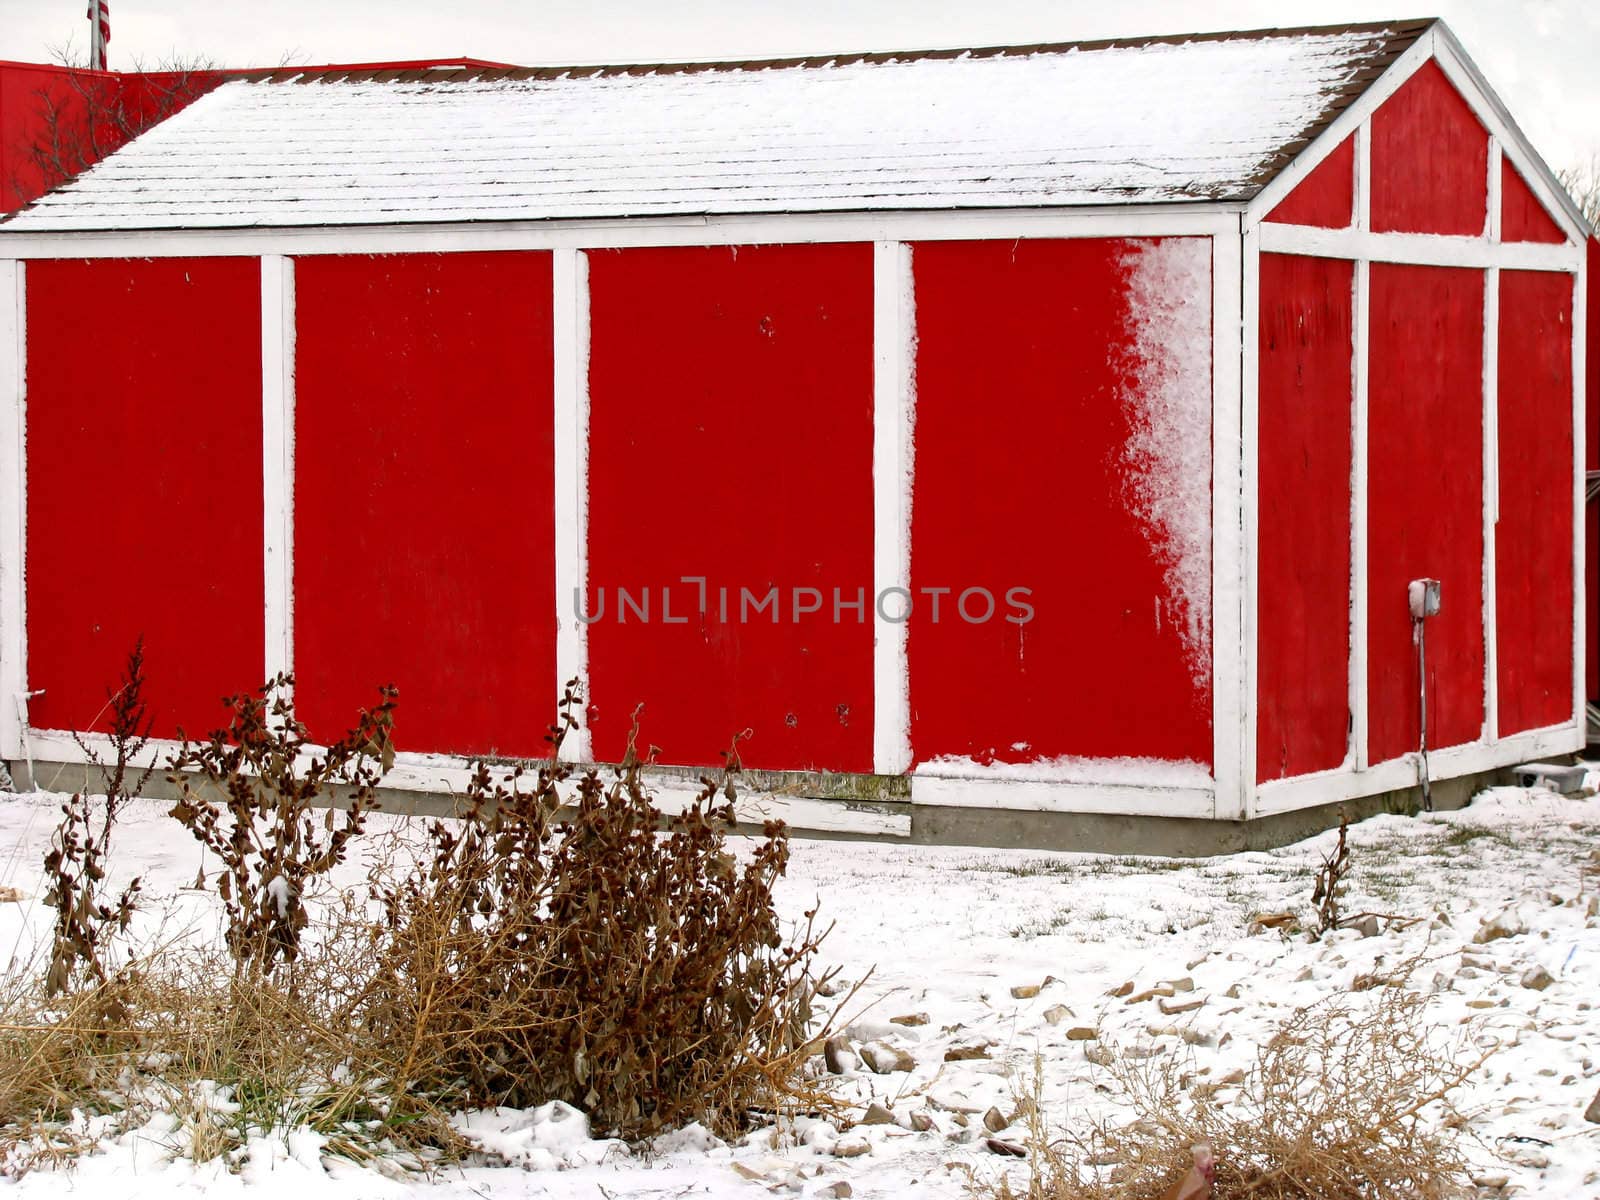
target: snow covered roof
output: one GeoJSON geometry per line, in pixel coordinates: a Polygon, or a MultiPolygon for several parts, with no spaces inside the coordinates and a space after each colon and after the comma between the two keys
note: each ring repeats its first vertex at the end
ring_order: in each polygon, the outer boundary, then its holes
{"type": "Polygon", "coordinates": [[[647,67],[401,70],[334,73],[260,72],[225,84],[8,221],[12,231],[284,226],[1141,203],[1250,198],[1431,24],[1412,22],[963,51],[647,67]]]}

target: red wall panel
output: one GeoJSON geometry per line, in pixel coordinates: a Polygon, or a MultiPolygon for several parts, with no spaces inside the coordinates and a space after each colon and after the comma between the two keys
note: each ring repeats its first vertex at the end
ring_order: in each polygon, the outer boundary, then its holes
{"type": "Polygon", "coordinates": [[[600,761],[621,756],[634,706],[644,701],[642,736],[674,764],[714,764],[736,731],[753,730],[742,752],[748,765],[776,769],[872,770],[873,727],[872,246],[857,244],[623,250],[589,254],[591,311],[588,606],[593,750],[600,761]],[[780,591],[781,614],[739,612],[744,588],[758,601],[774,586],[780,591]],[[795,588],[817,589],[823,611],[794,614],[795,588]],[[621,588],[637,603],[649,589],[650,620],[619,608],[621,588]],[[847,602],[865,592],[862,611],[832,611],[835,587],[847,602]],[[684,576],[706,578],[707,612],[699,612],[698,585],[681,583],[684,576]],[[728,619],[722,619],[719,590],[729,589],[728,619]]]}
{"type": "Polygon", "coordinates": [[[1488,149],[1487,132],[1435,62],[1427,62],[1374,112],[1371,123],[1371,223],[1374,230],[1473,235],[1480,235],[1486,228],[1488,149]]]}
{"type": "Polygon", "coordinates": [[[296,261],[295,665],[297,714],[320,739],[340,736],[385,683],[399,685],[396,740],[404,750],[472,754],[539,755],[556,696],[553,522],[551,264],[548,252],[308,257],[296,261]]]}
{"type": "Polygon", "coordinates": [[[1209,251],[1191,238],[1152,242],[1087,239],[916,244],[913,253],[916,312],[916,416],[911,575],[915,606],[908,633],[913,754],[919,762],[946,755],[1012,763],[1051,758],[1131,756],[1211,762],[1209,614],[1192,611],[1209,605],[1209,514],[1199,512],[1201,596],[1176,595],[1170,571],[1180,550],[1140,515],[1128,450],[1142,438],[1138,379],[1161,374],[1184,390],[1195,425],[1151,474],[1163,500],[1209,508],[1210,442],[1209,251]],[[1150,304],[1188,312],[1201,344],[1160,344],[1150,304]],[[962,620],[953,603],[963,590],[982,587],[994,594],[1000,611],[987,623],[962,620]],[[1030,587],[1034,618],[1023,625],[1006,621],[1004,596],[1013,587],[1030,587]],[[926,588],[950,588],[937,621],[926,588]]]}
{"type": "Polygon", "coordinates": [[[1258,618],[1258,779],[1264,781],[1339,767],[1348,752],[1351,540],[1352,264],[1344,261],[1265,254],[1260,263],[1258,618]]]}
{"type": "Polygon", "coordinates": [[[1502,212],[1501,235],[1503,242],[1524,242],[1563,243],[1567,236],[1535,196],[1509,159],[1502,159],[1502,212]]]}
{"type": "Polygon", "coordinates": [[[1406,585],[1415,578],[1436,578],[1442,583],[1442,610],[1427,625],[1429,744],[1434,748],[1478,740],[1483,727],[1484,667],[1482,552],[1482,400],[1483,273],[1445,268],[1375,264],[1371,267],[1368,555],[1368,673],[1370,758],[1377,763],[1415,750],[1418,743],[1418,679],[1406,585]]]}
{"type": "Polygon", "coordinates": [[[1346,228],[1352,223],[1354,196],[1354,157],[1353,138],[1347,138],[1309,173],[1265,218],[1269,221],[1332,228],[1346,228]]]}
{"type": "Polygon", "coordinates": [[[30,702],[30,722],[39,728],[105,728],[102,706],[136,637],[145,637],[148,696],[157,736],[200,735],[222,722],[221,697],[257,687],[263,671],[263,603],[260,287],[257,259],[35,261],[27,264],[27,618],[29,686],[46,692],[30,702]]]}
{"type": "Polygon", "coordinates": [[[1498,384],[1499,519],[1496,531],[1496,592],[1498,728],[1501,735],[1570,721],[1573,715],[1572,604],[1573,587],[1572,438],[1572,281],[1566,274],[1511,271],[1501,272],[1498,384]]]}

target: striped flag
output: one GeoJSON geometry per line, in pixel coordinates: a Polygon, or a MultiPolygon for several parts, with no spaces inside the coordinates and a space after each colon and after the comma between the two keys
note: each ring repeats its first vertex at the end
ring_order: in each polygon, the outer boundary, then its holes
{"type": "Polygon", "coordinates": [[[109,9],[109,0],[92,0],[87,14],[91,24],[91,43],[90,68],[96,70],[106,70],[107,48],[110,38],[109,9]]]}

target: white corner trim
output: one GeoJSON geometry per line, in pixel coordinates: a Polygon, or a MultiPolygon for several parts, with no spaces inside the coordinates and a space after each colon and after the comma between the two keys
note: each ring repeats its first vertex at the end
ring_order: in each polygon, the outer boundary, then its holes
{"type": "Polygon", "coordinates": [[[1588,266],[1586,262],[1574,278],[1574,290],[1572,332],[1573,388],[1572,424],[1574,496],[1573,532],[1574,536],[1573,609],[1573,714],[1579,731],[1586,729],[1586,605],[1600,605],[1600,596],[1586,596],[1586,441],[1588,437],[1586,418],[1586,370],[1600,371],[1600,363],[1586,363],[1589,322],[1594,316],[1587,312],[1588,266]]]}
{"type": "Polygon", "coordinates": [[[911,767],[909,669],[907,655],[907,621],[885,619],[885,613],[901,616],[910,604],[911,512],[913,477],[915,319],[912,248],[903,242],[884,241],[874,244],[874,390],[873,413],[874,575],[874,701],[873,770],[880,775],[902,774],[911,767]]]}
{"type": "Polygon", "coordinates": [[[294,671],[293,628],[293,550],[295,407],[295,304],[293,259],[280,255],[265,255],[260,261],[260,312],[262,387],[262,446],[265,643],[264,680],[294,671]]]}
{"type": "MultiPolygon", "coordinates": [[[[1483,530],[1482,585],[1482,615],[1485,652],[1483,690],[1484,712],[1483,737],[1490,744],[1498,740],[1498,727],[1497,525],[1499,516],[1499,470],[1498,379],[1500,270],[1490,267],[1484,274],[1483,340],[1482,351],[1482,526],[1483,530]]],[[[1498,156],[1491,151],[1491,163],[1498,167],[1498,156]]]]}
{"type": "Polygon", "coordinates": [[[1254,777],[1254,757],[1247,757],[1254,740],[1255,713],[1247,683],[1255,648],[1248,641],[1245,614],[1249,577],[1246,525],[1249,500],[1244,460],[1245,444],[1254,441],[1254,430],[1246,430],[1244,408],[1244,246],[1241,228],[1212,238],[1213,390],[1213,475],[1212,479],[1213,579],[1212,647],[1213,657],[1213,738],[1214,816],[1221,819],[1243,819],[1248,813],[1254,777]]]}
{"type": "MultiPolygon", "coordinates": [[[[553,450],[555,593],[557,623],[555,701],[559,702],[567,681],[578,678],[585,697],[589,693],[587,627],[579,618],[580,605],[586,605],[589,435],[589,301],[587,256],[580,250],[567,248],[554,251],[552,266],[552,309],[554,413],[553,450]]],[[[576,762],[591,761],[586,705],[579,705],[579,728],[562,745],[562,759],[576,762]]]]}
{"type": "Polygon", "coordinates": [[[1239,814],[1246,819],[1253,815],[1258,775],[1260,629],[1259,612],[1260,549],[1259,544],[1260,512],[1260,268],[1259,225],[1247,225],[1244,231],[1242,252],[1241,385],[1243,561],[1243,660],[1241,687],[1243,705],[1241,765],[1241,782],[1245,797],[1239,814]]]}
{"type": "Polygon", "coordinates": [[[26,348],[25,267],[16,260],[0,260],[0,758],[17,758],[23,756],[24,696],[27,689],[25,607],[25,537],[26,509],[25,410],[26,348]]]}
{"type": "Polygon", "coordinates": [[[1483,236],[1388,233],[1272,223],[1260,225],[1262,249],[1269,252],[1406,264],[1485,269],[1494,268],[1575,273],[1580,268],[1584,252],[1582,246],[1542,243],[1497,243],[1483,236]]]}

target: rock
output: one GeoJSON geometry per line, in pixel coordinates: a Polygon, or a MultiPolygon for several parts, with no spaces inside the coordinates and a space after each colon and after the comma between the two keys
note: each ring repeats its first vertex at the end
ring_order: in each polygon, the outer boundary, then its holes
{"type": "Polygon", "coordinates": [[[1185,1001],[1169,1003],[1164,1000],[1158,1001],[1158,1007],[1163,1014],[1170,1015],[1177,1015],[1194,1011],[1202,1007],[1206,1003],[1203,997],[1185,1001]]]}
{"type": "Polygon", "coordinates": [[[1516,908],[1508,908],[1483,922],[1471,941],[1475,944],[1485,944],[1492,941],[1516,936],[1526,932],[1527,928],[1516,908]]]}
{"type": "Polygon", "coordinates": [[[823,1050],[825,1063],[829,1072],[835,1074],[844,1074],[854,1070],[859,1064],[859,1060],[847,1036],[843,1034],[837,1034],[828,1039],[823,1050]]]}
{"type": "Polygon", "coordinates": [[[930,1015],[924,1012],[920,1012],[891,1017],[889,1023],[909,1027],[927,1025],[930,1021],[930,1015]]]}
{"type": "Polygon", "coordinates": [[[1004,1130],[1010,1123],[997,1107],[990,1107],[983,1116],[983,1126],[991,1133],[998,1133],[1004,1130]]]}
{"type": "Polygon", "coordinates": [[[1477,1009],[1487,1009],[1496,1007],[1496,1003],[1491,1000],[1479,998],[1465,1001],[1467,1007],[1477,1009]]]}
{"type": "Polygon", "coordinates": [[[908,1072],[915,1069],[916,1063],[913,1055],[878,1040],[861,1047],[860,1057],[872,1072],[879,1074],[887,1074],[897,1072],[908,1072]]]}
{"type": "Polygon", "coordinates": [[[833,1198],[833,1200],[843,1200],[853,1195],[852,1185],[848,1181],[837,1180],[815,1192],[817,1196],[833,1198]]]}
{"type": "Polygon", "coordinates": [[[1597,1091],[1595,1096],[1588,1106],[1583,1115],[1585,1121],[1596,1124],[1600,1124],[1600,1091],[1597,1091]]]}
{"type": "Polygon", "coordinates": [[[1175,990],[1170,984],[1162,983],[1144,991],[1127,997],[1125,1003],[1130,1005],[1144,1002],[1156,997],[1170,998],[1175,995],[1175,990]]]}
{"type": "Polygon", "coordinates": [[[826,978],[818,982],[815,987],[815,994],[827,998],[837,995],[846,985],[846,981],[835,978],[826,978]]]}
{"type": "Polygon", "coordinates": [[[1469,1177],[1474,1186],[1491,1190],[1501,1190],[1507,1187],[1509,1180],[1509,1176],[1501,1173],[1493,1174],[1474,1174],[1469,1177]]]}
{"type": "Polygon", "coordinates": [[[869,1154],[871,1150],[871,1143],[864,1137],[857,1135],[848,1135],[839,1139],[834,1145],[831,1152],[834,1156],[842,1158],[851,1158],[863,1156],[869,1154]]]}
{"type": "Polygon", "coordinates": [[[1037,997],[1042,990],[1041,985],[1033,984],[1017,985],[1010,988],[1010,995],[1015,999],[1031,999],[1037,997]]]}
{"type": "Polygon", "coordinates": [[[946,1062],[968,1061],[989,1058],[989,1047],[992,1043],[984,1042],[963,1046],[954,1046],[946,1050],[943,1057],[946,1062]]]}
{"type": "Polygon", "coordinates": [[[1362,938],[1377,937],[1381,929],[1379,918],[1371,914],[1367,914],[1348,926],[1359,933],[1362,938]]]}
{"type": "Polygon", "coordinates": [[[992,1137],[985,1140],[984,1145],[991,1152],[999,1155],[1019,1158],[1026,1157],[1027,1152],[1025,1147],[1019,1144],[992,1137]]]}
{"type": "Polygon", "coordinates": [[[1121,998],[1130,995],[1134,989],[1134,985],[1131,980],[1107,992],[1107,995],[1113,998],[1121,998]]]}
{"type": "Polygon", "coordinates": [[[1096,1029],[1084,1026],[1075,1026],[1067,1031],[1066,1036],[1069,1041],[1081,1041],[1085,1042],[1098,1040],[1098,1033],[1096,1029]]]}
{"type": "Polygon", "coordinates": [[[1185,977],[1183,978],[1167,981],[1167,985],[1171,987],[1175,992],[1190,992],[1194,991],[1194,983],[1191,977],[1185,977]]]}
{"type": "Polygon", "coordinates": [[[1236,1000],[1242,998],[1242,991],[1239,983],[1234,983],[1224,993],[1225,998],[1236,1000]]]}
{"type": "Polygon", "coordinates": [[[1186,963],[1185,969],[1191,971],[1206,961],[1209,953],[1202,953],[1200,957],[1186,963]]]}
{"type": "Polygon", "coordinates": [[[1092,1042],[1085,1044],[1085,1059],[1096,1065],[1108,1067],[1114,1063],[1114,1053],[1108,1048],[1092,1042]]]}
{"type": "Polygon", "coordinates": [[[934,1121],[930,1114],[920,1110],[910,1114],[909,1119],[910,1128],[916,1132],[928,1132],[934,1128],[934,1121]]]}
{"type": "Polygon", "coordinates": [[[880,1103],[875,1101],[869,1104],[864,1115],[859,1123],[863,1125],[882,1125],[895,1124],[893,1112],[880,1103]]]}
{"type": "Polygon", "coordinates": [[[0,886],[0,903],[12,903],[21,902],[24,898],[23,893],[15,887],[9,886],[0,886]]]}
{"type": "Polygon", "coordinates": [[[1585,910],[1585,916],[1592,918],[1600,915],[1600,895],[1592,895],[1588,898],[1585,910]]]}
{"type": "Polygon", "coordinates": [[[1523,974],[1520,981],[1522,987],[1542,992],[1554,983],[1554,977],[1541,965],[1535,965],[1523,974]]]}
{"type": "Polygon", "coordinates": [[[1314,974],[1311,968],[1308,966],[1304,968],[1294,977],[1293,982],[1308,982],[1314,979],[1314,974]]]}
{"type": "Polygon", "coordinates": [[[1067,1006],[1058,1004],[1046,1009],[1043,1015],[1046,1022],[1052,1026],[1059,1025],[1074,1014],[1067,1006]]]}

